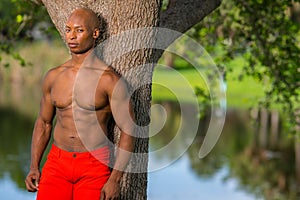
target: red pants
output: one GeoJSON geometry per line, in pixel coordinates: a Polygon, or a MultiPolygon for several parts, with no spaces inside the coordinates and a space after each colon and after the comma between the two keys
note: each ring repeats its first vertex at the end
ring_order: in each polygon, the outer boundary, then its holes
{"type": "Polygon", "coordinates": [[[103,187],[110,175],[110,171],[108,166],[109,158],[109,150],[108,146],[89,152],[78,153],[74,152],[68,152],[60,149],[53,144],[46,162],[43,168],[36,200],[99,200],[102,187],[103,187]]]}

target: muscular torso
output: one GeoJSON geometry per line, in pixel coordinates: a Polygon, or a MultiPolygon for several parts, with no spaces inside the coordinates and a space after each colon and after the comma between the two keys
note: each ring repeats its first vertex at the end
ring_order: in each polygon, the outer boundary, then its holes
{"type": "Polygon", "coordinates": [[[55,78],[51,87],[51,101],[56,109],[56,125],[54,129],[54,143],[59,147],[68,151],[74,151],[81,152],[95,149],[107,144],[107,124],[112,115],[109,103],[109,99],[106,90],[107,85],[105,76],[111,76],[112,71],[101,63],[97,68],[89,67],[82,67],[79,69],[67,66],[61,66],[55,78]]]}

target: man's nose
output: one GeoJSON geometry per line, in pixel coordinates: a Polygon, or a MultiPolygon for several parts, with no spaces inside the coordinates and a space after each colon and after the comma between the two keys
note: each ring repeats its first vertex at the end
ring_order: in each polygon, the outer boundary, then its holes
{"type": "Polygon", "coordinates": [[[76,37],[76,32],[75,31],[71,31],[70,34],[70,39],[76,39],[77,35],[76,37]]]}

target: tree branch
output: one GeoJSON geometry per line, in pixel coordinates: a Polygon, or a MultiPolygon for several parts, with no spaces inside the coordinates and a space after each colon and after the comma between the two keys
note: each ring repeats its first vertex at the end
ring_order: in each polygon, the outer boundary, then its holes
{"type": "Polygon", "coordinates": [[[43,5],[43,4],[42,0],[29,0],[32,2],[38,5],[43,5]]]}
{"type": "Polygon", "coordinates": [[[206,16],[214,10],[220,5],[222,0],[170,0],[168,7],[168,9],[162,12],[161,11],[160,20],[160,27],[167,28],[183,33],[199,22],[206,16]]]}

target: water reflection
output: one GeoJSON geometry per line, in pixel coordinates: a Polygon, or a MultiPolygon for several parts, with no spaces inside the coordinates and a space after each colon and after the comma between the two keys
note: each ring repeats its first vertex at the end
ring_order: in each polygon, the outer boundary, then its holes
{"type": "MultiPolygon", "coordinates": [[[[274,137],[272,143],[272,149],[267,146],[261,147],[261,138],[250,119],[250,115],[248,111],[233,110],[229,110],[227,116],[225,126],[220,139],[210,154],[203,159],[198,159],[198,153],[202,143],[207,127],[209,116],[200,121],[198,132],[194,141],[186,153],[188,156],[190,165],[194,173],[199,177],[209,179],[225,168],[228,168],[228,172],[223,181],[235,179],[238,183],[240,189],[257,197],[269,200],[278,199],[299,199],[300,196],[297,193],[297,189],[295,169],[295,157],[293,141],[286,136],[288,135],[283,133],[274,141],[274,137]]],[[[176,103],[168,102],[164,102],[162,105],[166,106],[166,112],[168,112],[169,119],[167,119],[165,127],[171,127],[173,131],[176,120],[180,118],[180,111],[176,103]]],[[[160,146],[162,143],[167,144],[174,136],[170,129],[164,128],[157,134],[151,138],[151,146],[160,146]]],[[[157,155],[156,157],[164,161],[168,158],[172,157],[173,153],[165,151],[163,155],[157,155]]],[[[158,117],[155,112],[151,114],[153,118],[158,117]]]]}
{"type": "Polygon", "coordinates": [[[16,183],[19,188],[24,188],[24,180],[27,173],[30,160],[30,150],[31,136],[33,124],[33,120],[29,117],[21,114],[17,111],[12,108],[6,108],[0,107],[0,125],[1,129],[0,150],[0,178],[3,179],[6,174],[9,174],[9,177],[16,183]]]}
{"type": "Polygon", "coordinates": [[[9,176],[7,173],[4,177],[0,179],[0,199],[3,200],[14,200],[18,199],[23,200],[34,200],[36,196],[36,194],[34,193],[30,193],[24,190],[19,188],[15,183],[9,176]]]}

